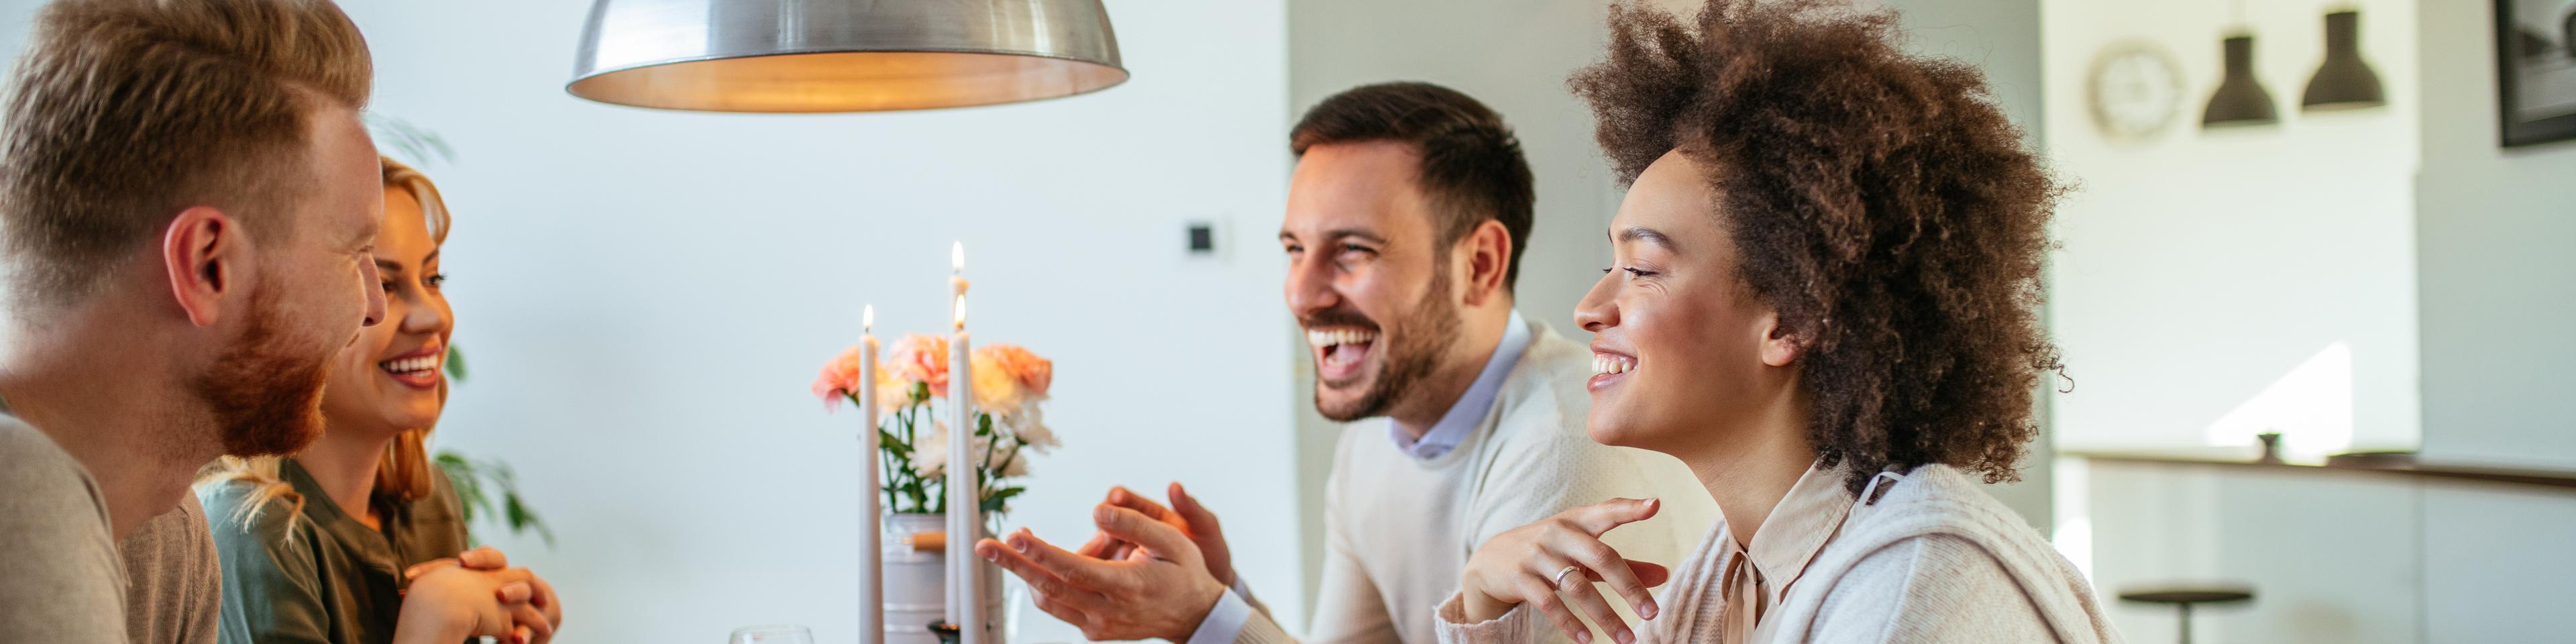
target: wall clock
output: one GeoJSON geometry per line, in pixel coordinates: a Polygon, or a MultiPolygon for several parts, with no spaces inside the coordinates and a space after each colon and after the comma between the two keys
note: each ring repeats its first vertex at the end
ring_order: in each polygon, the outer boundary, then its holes
{"type": "Polygon", "coordinates": [[[2141,143],[2159,135],[2179,119],[2182,109],[2182,76],[2179,64],[2160,47],[2144,41],[2126,41],[2108,46],[2095,59],[2086,81],[2086,96],[2095,126],[2109,140],[2119,143],[2141,143]]]}

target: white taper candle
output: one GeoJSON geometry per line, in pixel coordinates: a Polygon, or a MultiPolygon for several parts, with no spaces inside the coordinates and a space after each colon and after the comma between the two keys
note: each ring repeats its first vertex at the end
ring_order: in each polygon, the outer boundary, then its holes
{"type": "Polygon", "coordinates": [[[883,466],[876,389],[878,342],[872,335],[873,305],[863,307],[862,361],[857,393],[862,420],[863,470],[861,530],[861,566],[862,570],[860,643],[865,644],[884,644],[884,593],[882,549],[883,520],[880,471],[883,466]]]}
{"type": "MultiPolygon", "coordinates": [[[[973,455],[977,429],[974,420],[970,339],[965,329],[966,309],[963,277],[955,279],[954,328],[950,346],[950,455],[947,473],[949,535],[947,540],[951,593],[950,622],[960,628],[961,644],[982,644],[984,617],[981,560],[973,554],[973,545],[980,535],[980,492],[977,488],[977,466],[981,463],[973,455]]],[[[962,274],[962,244],[953,251],[953,259],[962,274]]]]}

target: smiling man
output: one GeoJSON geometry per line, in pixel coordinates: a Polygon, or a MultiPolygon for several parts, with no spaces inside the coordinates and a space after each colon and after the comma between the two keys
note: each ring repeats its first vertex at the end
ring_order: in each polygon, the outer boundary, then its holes
{"type": "MultiPolygon", "coordinates": [[[[1533,179],[1513,134],[1496,113],[1462,93],[1421,82],[1362,86],[1328,98],[1307,113],[1290,136],[1298,161],[1279,238],[1288,261],[1285,300],[1304,330],[1316,368],[1315,407],[1333,421],[1386,420],[1349,425],[1337,447],[1327,494],[1325,559],[1310,642],[1433,642],[1436,605],[1453,593],[1465,557],[1488,538],[1513,527],[1609,497],[1705,498],[1687,471],[1671,457],[1593,443],[1583,432],[1589,401],[1583,382],[1596,373],[1589,349],[1516,312],[1512,290],[1533,220],[1533,179]]],[[[977,549],[1032,583],[1044,608],[1096,640],[1158,638],[1193,644],[1291,641],[1233,573],[1232,558],[1213,515],[1174,484],[1169,509],[1120,489],[1095,514],[1104,536],[1077,551],[1060,550],[1023,531],[977,549]]],[[[1675,561],[1681,543],[1695,543],[1714,513],[1702,503],[1669,509],[1665,518],[1610,536],[1616,545],[1675,561]]]]}

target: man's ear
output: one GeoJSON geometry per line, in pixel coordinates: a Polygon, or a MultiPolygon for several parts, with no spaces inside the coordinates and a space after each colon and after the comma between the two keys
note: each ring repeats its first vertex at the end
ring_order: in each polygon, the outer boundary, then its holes
{"type": "Polygon", "coordinates": [[[1796,332],[1783,325],[1777,310],[1764,313],[1762,324],[1763,334],[1760,347],[1760,356],[1765,365],[1775,367],[1785,367],[1791,365],[1802,355],[1805,342],[1796,332]]]}
{"type": "Polygon", "coordinates": [[[208,327],[217,324],[225,312],[224,296],[233,291],[248,288],[241,280],[247,275],[248,250],[245,236],[238,224],[213,207],[197,206],[180,212],[167,227],[160,251],[174,301],[195,326],[208,327]]]}
{"type": "Polygon", "coordinates": [[[1464,303],[1469,306],[1480,306],[1503,294],[1512,258],[1511,240],[1508,231],[1499,221],[1488,219],[1479,224],[1458,242],[1460,246],[1452,249],[1454,254],[1465,259],[1466,265],[1463,273],[1468,279],[1464,293],[1464,303]]]}

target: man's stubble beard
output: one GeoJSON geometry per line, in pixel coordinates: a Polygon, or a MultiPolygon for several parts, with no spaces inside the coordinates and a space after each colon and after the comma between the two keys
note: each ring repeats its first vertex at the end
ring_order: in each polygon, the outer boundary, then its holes
{"type": "Polygon", "coordinates": [[[1438,367],[1441,359],[1455,344],[1460,323],[1456,305],[1448,300],[1451,293],[1447,256],[1443,253],[1435,261],[1431,290],[1393,330],[1380,325],[1380,336],[1389,343],[1382,348],[1385,366],[1362,397],[1341,408],[1327,407],[1319,381],[1314,401],[1319,414],[1337,423],[1387,415],[1388,411],[1438,367]]]}
{"type": "Polygon", "coordinates": [[[225,455],[242,457],[284,455],[299,450],[320,435],[323,425],[320,409],[328,362],[336,348],[305,356],[308,351],[292,346],[278,334],[278,285],[265,280],[253,297],[246,330],[193,385],[194,394],[204,404],[218,443],[225,455]]]}

